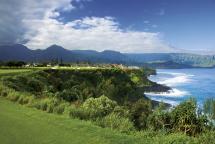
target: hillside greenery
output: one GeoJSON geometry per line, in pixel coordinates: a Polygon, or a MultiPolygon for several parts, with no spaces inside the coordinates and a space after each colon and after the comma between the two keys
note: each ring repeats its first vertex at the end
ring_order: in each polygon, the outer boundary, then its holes
{"type": "Polygon", "coordinates": [[[172,54],[171,57],[172,61],[180,64],[184,64],[194,67],[214,67],[215,65],[215,56],[211,55],[205,55],[189,54],[172,54]]]}
{"type": "Polygon", "coordinates": [[[82,102],[91,97],[98,97],[104,94],[109,98],[116,101],[121,104],[126,104],[124,103],[135,101],[143,97],[143,91],[142,87],[154,84],[145,77],[141,77],[141,74],[134,70],[132,71],[128,70],[126,71],[115,68],[112,69],[82,69],[76,70],[71,69],[69,70],[65,69],[55,70],[51,69],[34,71],[34,72],[24,74],[11,77],[4,77],[2,80],[4,85],[9,87],[17,91],[24,92],[32,93],[35,97],[39,98],[43,98],[49,96],[58,98],[69,102],[73,102],[77,101],[82,102]],[[141,87],[137,87],[137,85],[141,87]]]}
{"type": "Polygon", "coordinates": [[[101,128],[95,125],[88,121],[82,121],[75,119],[70,118],[65,115],[60,116],[55,114],[50,114],[30,108],[24,107],[21,105],[12,103],[0,97],[0,143],[5,144],[10,144],[14,143],[19,144],[36,144],[40,143],[55,144],[63,143],[64,144],[96,144],[123,144],[127,143],[132,144],[151,144],[151,143],[155,144],[190,143],[194,144],[203,143],[207,143],[214,144],[214,132],[208,132],[196,137],[191,137],[187,136],[182,133],[168,133],[160,131],[157,132],[148,130],[149,131],[136,132],[131,134],[127,134],[123,133],[107,128],[101,128]]]}
{"type": "Polygon", "coordinates": [[[183,68],[202,67],[214,67],[215,65],[215,56],[213,55],[202,55],[198,54],[182,53],[146,53],[144,54],[126,54],[127,57],[133,60],[133,62],[136,62],[136,65],[141,65],[150,67],[155,68],[183,68]]]}
{"type": "MultiPolygon", "coordinates": [[[[211,99],[206,102],[203,110],[198,109],[195,99],[190,99],[169,110],[166,109],[166,105],[162,103],[156,105],[142,94],[150,87],[156,86],[156,84],[148,80],[146,76],[155,71],[142,69],[121,69],[117,68],[105,69],[101,68],[99,69],[37,69],[25,73],[1,76],[0,87],[0,97],[33,108],[47,112],[70,117],[72,122],[75,118],[84,121],[89,121],[92,127],[98,126],[104,128],[115,131],[120,135],[128,136],[132,139],[136,139],[134,143],[150,143],[154,140],[163,143],[183,143],[187,142],[194,143],[200,143],[204,142],[209,143],[214,142],[214,126],[215,104],[215,100],[211,99]]],[[[157,85],[160,89],[161,85],[157,85]]]]}

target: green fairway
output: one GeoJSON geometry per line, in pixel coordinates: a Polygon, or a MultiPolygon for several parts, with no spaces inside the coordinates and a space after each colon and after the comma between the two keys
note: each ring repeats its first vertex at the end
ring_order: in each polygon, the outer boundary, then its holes
{"type": "Polygon", "coordinates": [[[46,113],[41,111],[36,110],[19,105],[0,98],[0,143],[3,144],[50,144],[48,143],[55,144],[72,144],[81,143],[79,144],[87,143],[96,144],[101,143],[105,144],[110,143],[137,143],[136,139],[133,137],[118,133],[112,131],[108,129],[103,129],[96,126],[91,125],[90,123],[77,120],[73,120],[65,117],[46,113]]]}
{"type": "Polygon", "coordinates": [[[33,70],[31,69],[0,69],[0,76],[5,76],[18,74],[28,72],[33,70]]]}

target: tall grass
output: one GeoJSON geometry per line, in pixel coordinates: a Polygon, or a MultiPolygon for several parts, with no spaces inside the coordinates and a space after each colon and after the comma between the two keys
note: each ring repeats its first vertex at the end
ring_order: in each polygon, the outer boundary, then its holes
{"type": "Polygon", "coordinates": [[[19,92],[5,86],[1,83],[0,84],[0,96],[3,97],[4,97],[9,100],[20,104],[35,108],[40,110],[45,111],[49,113],[63,114],[65,109],[69,109],[67,108],[71,105],[69,103],[62,100],[60,100],[56,98],[41,98],[39,99],[37,98],[33,95],[29,93],[25,92],[19,92]]]}

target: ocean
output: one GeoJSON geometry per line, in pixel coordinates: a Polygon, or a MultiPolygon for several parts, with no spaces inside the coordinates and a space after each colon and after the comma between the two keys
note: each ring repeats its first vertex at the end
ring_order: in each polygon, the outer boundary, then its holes
{"type": "Polygon", "coordinates": [[[166,85],[172,88],[173,89],[168,92],[162,93],[145,93],[147,97],[157,101],[162,101],[166,103],[168,103],[174,106],[187,99],[191,98],[191,97],[196,99],[199,106],[203,106],[205,100],[210,98],[214,98],[215,100],[215,69],[210,69],[196,68],[194,69],[157,69],[157,75],[153,75],[149,77],[149,79],[160,84],[166,85]]]}

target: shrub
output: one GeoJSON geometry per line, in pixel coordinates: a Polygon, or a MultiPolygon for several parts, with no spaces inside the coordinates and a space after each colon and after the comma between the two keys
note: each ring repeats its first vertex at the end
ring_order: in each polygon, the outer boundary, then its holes
{"type": "Polygon", "coordinates": [[[36,101],[34,97],[33,96],[29,96],[28,98],[28,102],[27,106],[32,107],[36,101]]]}
{"type": "Polygon", "coordinates": [[[20,96],[18,95],[11,95],[11,94],[7,96],[7,99],[12,100],[10,101],[17,102],[19,100],[20,96]]]}
{"type": "Polygon", "coordinates": [[[22,104],[26,104],[33,103],[34,99],[32,95],[28,93],[22,93],[15,90],[7,87],[0,84],[0,96],[6,97],[9,100],[15,102],[19,102],[17,103],[24,105],[22,104]]]}
{"type": "Polygon", "coordinates": [[[22,84],[26,84],[27,82],[27,76],[25,75],[18,75],[14,77],[14,80],[16,80],[16,83],[22,84]]]}
{"type": "Polygon", "coordinates": [[[17,101],[18,103],[24,105],[29,103],[30,97],[23,95],[19,96],[19,97],[17,101]]]}
{"type": "Polygon", "coordinates": [[[121,106],[116,106],[113,111],[113,113],[118,115],[122,117],[129,118],[130,120],[131,116],[129,109],[125,107],[121,106]]]}
{"type": "Polygon", "coordinates": [[[101,97],[97,98],[90,98],[88,99],[84,102],[82,108],[88,111],[89,111],[90,115],[95,115],[99,117],[100,116],[104,116],[112,112],[113,110],[117,105],[117,103],[116,102],[111,100],[105,96],[103,94],[101,97]]]}
{"type": "Polygon", "coordinates": [[[0,96],[5,97],[7,97],[8,93],[8,91],[4,90],[2,90],[0,94],[0,96]]]}
{"type": "Polygon", "coordinates": [[[199,136],[197,140],[198,140],[198,143],[202,143],[203,144],[203,143],[208,144],[214,144],[215,142],[215,131],[214,131],[210,130],[212,131],[208,131],[204,133],[203,133],[199,136]]]}
{"type": "Polygon", "coordinates": [[[54,107],[54,105],[53,104],[49,104],[47,107],[47,110],[45,110],[49,113],[53,113],[54,107]]]}
{"type": "Polygon", "coordinates": [[[37,107],[41,110],[46,111],[48,107],[48,105],[50,102],[49,101],[51,100],[47,99],[44,99],[46,100],[41,100],[39,103],[39,107],[37,107]]]}
{"type": "Polygon", "coordinates": [[[115,130],[119,130],[117,131],[128,133],[135,130],[135,129],[132,122],[127,118],[122,117],[117,114],[113,113],[112,113],[108,115],[102,119],[98,119],[96,123],[98,125],[102,127],[107,127],[115,130]]]}
{"type": "Polygon", "coordinates": [[[69,103],[66,103],[65,106],[63,114],[69,116],[70,116],[71,107],[74,106],[69,103]]]}
{"type": "Polygon", "coordinates": [[[198,116],[197,114],[197,110],[196,101],[192,99],[186,101],[181,103],[172,110],[171,115],[171,123],[174,131],[184,132],[186,134],[191,135],[195,135],[203,131],[206,126],[207,120],[202,116],[198,116]]]}
{"type": "Polygon", "coordinates": [[[160,103],[158,107],[154,110],[152,114],[150,114],[147,121],[148,121],[147,125],[149,125],[147,126],[153,130],[158,130],[163,129],[163,130],[171,127],[170,120],[171,119],[170,114],[169,112],[165,110],[165,105],[162,103],[160,103]]]}
{"type": "Polygon", "coordinates": [[[18,100],[20,96],[20,94],[13,90],[9,89],[5,89],[5,91],[4,91],[6,95],[6,98],[14,102],[18,101],[18,100]]]}
{"type": "Polygon", "coordinates": [[[47,110],[45,110],[49,113],[53,113],[55,107],[58,106],[59,102],[61,102],[57,99],[53,98],[54,99],[50,99],[49,103],[48,101],[47,110]]]}
{"type": "Polygon", "coordinates": [[[78,99],[78,95],[76,91],[74,90],[68,90],[70,89],[66,90],[66,89],[61,92],[57,92],[56,96],[59,98],[61,98],[65,100],[65,101],[72,102],[77,100],[78,99]]]}
{"type": "Polygon", "coordinates": [[[211,121],[215,120],[215,99],[210,99],[206,100],[206,102],[204,104],[204,113],[207,114],[207,115],[210,121],[211,119],[211,121]]]}
{"type": "Polygon", "coordinates": [[[76,118],[82,120],[89,120],[90,118],[90,113],[88,111],[83,109],[83,108],[78,107],[74,108],[76,107],[71,107],[69,111],[69,116],[72,118],[76,118]]]}
{"type": "Polygon", "coordinates": [[[42,91],[44,87],[43,83],[36,79],[32,78],[28,80],[27,85],[29,89],[30,92],[39,93],[37,92],[42,92],[42,91]]]}
{"type": "Polygon", "coordinates": [[[63,114],[65,109],[67,105],[66,103],[62,103],[57,106],[55,108],[54,106],[53,113],[59,114],[63,114]]]}
{"type": "Polygon", "coordinates": [[[4,87],[0,82],[0,96],[4,96],[5,95],[4,92],[4,87]]]}
{"type": "Polygon", "coordinates": [[[133,121],[136,128],[140,130],[141,129],[146,129],[147,127],[147,119],[149,115],[150,114],[152,113],[152,109],[151,102],[147,100],[141,99],[139,100],[135,103],[132,105],[131,110],[131,116],[133,121]]]}
{"type": "Polygon", "coordinates": [[[60,101],[55,98],[46,98],[35,102],[33,106],[34,107],[41,110],[46,111],[49,113],[52,113],[55,107],[57,107],[59,105],[60,101]]]}
{"type": "Polygon", "coordinates": [[[0,96],[5,97],[7,97],[9,93],[10,93],[14,90],[12,90],[4,86],[0,86],[1,87],[0,92],[0,96]]]}

